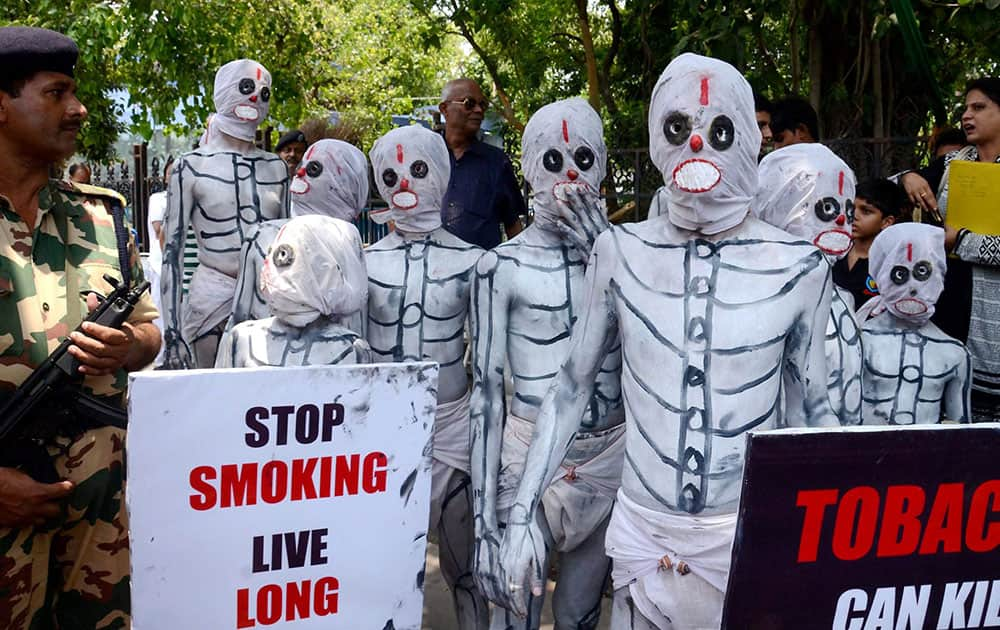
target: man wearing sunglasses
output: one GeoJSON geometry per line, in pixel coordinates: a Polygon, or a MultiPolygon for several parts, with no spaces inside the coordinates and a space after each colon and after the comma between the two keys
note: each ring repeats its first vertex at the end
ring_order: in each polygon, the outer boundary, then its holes
{"type": "Polygon", "coordinates": [[[446,230],[467,242],[489,250],[500,243],[500,224],[509,239],[522,230],[519,215],[526,213],[526,208],[511,162],[501,149],[485,144],[477,138],[485,112],[489,106],[478,84],[474,80],[462,78],[449,81],[444,88],[439,109],[445,121],[444,136],[451,155],[451,178],[442,204],[442,222],[446,230]]]}

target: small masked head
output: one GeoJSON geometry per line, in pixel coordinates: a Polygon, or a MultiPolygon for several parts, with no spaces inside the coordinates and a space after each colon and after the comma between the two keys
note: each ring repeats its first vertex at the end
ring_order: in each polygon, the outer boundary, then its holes
{"type": "Polygon", "coordinates": [[[429,232],[441,226],[440,214],[442,202],[450,177],[450,160],[447,146],[441,136],[419,125],[411,125],[394,129],[378,139],[369,154],[373,167],[375,180],[380,194],[388,205],[387,209],[372,212],[370,217],[377,222],[382,223],[393,220],[398,228],[408,232],[429,232]]]}
{"type": "Polygon", "coordinates": [[[757,188],[757,155],[760,149],[761,133],[756,122],[752,89],[743,76],[732,66],[716,59],[685,53],[674,59],[665,69],[653,91],[648,121],[651,158],[663,175],[667,199],[667,214],[678,227],[712,234],[734,227],[745,217],[757,188]]]}
{"type": "Polygon", "coordinates": [[[217,114],[212,122],[221,132],[244,141],[253,141],[257,126],[268,116],[271,93],[271,74],[262,66],[253,60],[241,59],[224,64],[216,73],[213,98],[217,114]]]}
{"type": "Polygon", "coordinates": [[[853,244],[851,234],[856,183],[853,171],[837,156],[825,146],[817,143],[800,143],[770,152],[760,163],[759,172],[760,187],[754,203],[753,212],[762,220],[814,244],[828,257],[835,259],[844,256],[853,244]]]}
{"type": "Polygon", "coordinates": [[[324,139],[316,142],[308,148],[290,184],[293,202],[292,217],[315,214],[329,216],[349,222],[355,220],[367,202],[369,186],[367,158],[356,146],[335,139],[324,139]]]}
{"type": "Polygon", "coordinates": [[[573,188],[598,194],[601,183],[605,176],[607,154],[601,119],[595,110],[582,98],[571,98],[546,105],[538,110],[527,123],[522,138],[522,165],[527,182],[531,185],[534,197],[534,209],[536,220],[543,222],[553,221],[559,216],[557,205],[566,199],[566,193],[573,188]]]}
{"type": "Polygon", "coordinates": [[[912,223],[903,223],[888,227],[876,236],[869,250],[869,263],[870,275],[876,280],[882,304],[896,317],[919,325],[926,323],[934,313],[936,303],[943,289],[946,264],[944,242],[944,231],[940,228],[924,224],[912,223]]]}
{"type": "Polygon", "coordinates": [[[260,275],[260,289],[274,316],[294,326],[303,327],[321,316],[337,319],[349,316],[359,311],[367,299],[367,275],[360,236],[353,224],[326,216],[310,215],[291,219],[282,227],[270,248],[260,275]]]}

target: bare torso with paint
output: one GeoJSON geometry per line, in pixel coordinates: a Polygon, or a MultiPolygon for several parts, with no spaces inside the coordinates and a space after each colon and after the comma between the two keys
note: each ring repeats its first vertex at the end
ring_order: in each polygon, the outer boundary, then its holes
{"type": "Polygon", "coordinates": [[[216,367],[239,367],[333,365],[363,363],[367,362],[366,344],[360,335],[346,327],[341,322],[322,317],[302,328],[292,326],[275,317],[244,322],[236,326],[223,337],[217,357],[216,367]]]}

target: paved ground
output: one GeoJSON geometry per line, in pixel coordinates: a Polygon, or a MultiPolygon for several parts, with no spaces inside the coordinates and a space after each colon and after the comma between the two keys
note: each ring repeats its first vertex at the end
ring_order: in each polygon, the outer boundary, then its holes
{"type": "MultiPolygon", "coordinates": [[[[437,555],[437,546],[433,543],[429,543],[426,565],[423,625],[423,630],[457,630],[450,595],[440,574],[437,555]]],[[[604,598],[601,619],[597,630],[608,630],[610,620],[610,599],[604,598]]],[[[547,597],[540,630],[554,630],[553,622],[548,598],[547,597]]],[[[549,580],[548,587],[550,596],[555,583],[549,580]]]]}

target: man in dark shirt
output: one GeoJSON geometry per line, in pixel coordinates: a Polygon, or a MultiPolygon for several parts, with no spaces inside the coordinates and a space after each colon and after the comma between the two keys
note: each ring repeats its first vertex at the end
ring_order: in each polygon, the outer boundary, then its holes
{"type": "Polygon", "coordinates": [[[526,213],[525,204],[510,161],[503,151],[479,141],[477,137],[488,104],[478,84],[474,80],[462,78],[450,81],[445,86],[439,108],[445,120],[444,136],[451,155],[451,177],[442,208],[442,222],[446,230],[467,242],[489,250],[500,243],[500,224],[504,227],[507,237],[511,238],[522,230],[519,215],[526,213]]]}

